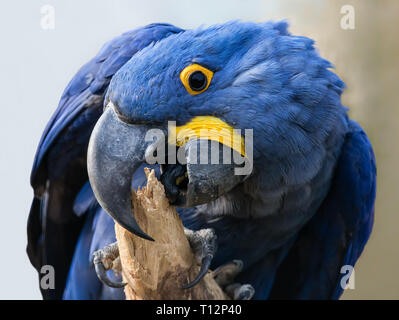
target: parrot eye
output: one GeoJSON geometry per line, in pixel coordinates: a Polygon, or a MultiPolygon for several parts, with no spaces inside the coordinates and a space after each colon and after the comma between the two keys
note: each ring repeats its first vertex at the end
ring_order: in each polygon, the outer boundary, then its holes
{"type": "Polygon", "coordinates": [[[204,92],[209,87],[211,80],[213,76],[213,72],[208,69],[197,64],[192,65],[188,66],[180,72],[180,78],[183,84],[186,89],[191,95],[195,95],[204,92]]]}
{"type": "Polygon", "coordinates": [[[190,88],[194,91],[199,91],[203,90],[206,86],[207,82],[207,79],[204,73],[200,71],[196,71],[192,73],[191,73],[189,77],[189,84],[190,88]]]}

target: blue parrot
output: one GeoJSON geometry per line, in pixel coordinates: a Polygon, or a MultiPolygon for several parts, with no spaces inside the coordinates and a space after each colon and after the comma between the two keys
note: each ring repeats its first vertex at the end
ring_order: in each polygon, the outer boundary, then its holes
{"type": "MultiPolygon", "coordinates": [[[[318,55],[311,38],[290,35],[286,21],[258,23],[233,21],[187,31],[166,23],[151,24],[125,33],[105,44],[97,55],[80,69],[63,93],[59,105],[44,131],[35,156],[31,177],[34,196],[28,220],[28,257],[39,273],[43,265],[52,265],[55,270],[55,289],[41,289],[44,299],[124,299],[123,289],[106,285],[98,279],[92,255],[115,241],[114,220],[136,235],[151,240],[140,228],[131,212],[130,190],[145,185],[144,167],[153,168],[164,186],[169,201],[176,206],[185,228],[192,231],[211,230],[217,250],[204,259],[203,269],[213,269],[240,260],[240,272],[234,281],[252,288],[247,298],[260,299],[338,299],[343,292],[341,267],[355,265],[372,231],[376,188],[376,165],[371,145],[363,129],[349,118],[340,98],[345,85],[331,69],[332,65],[318,55]],[[200,125],[252,130],[251,172],[245,175],[234,175],[235,163],[214,165],[202,164],[147,164],[144,156],[161,142],[145,140],[145,133],[154,128],[170,136],[168,121],[174,121],[177,128],[195,128],[200,125]]],[[[189,155],[203,139],[183,136],[183,142],[174,146],[189,155]]],[[[106,271],[111,285],[121,280],[110,271],[106,271]]],[[[227,143],[232,155],[246,153],[227,143]]]]}

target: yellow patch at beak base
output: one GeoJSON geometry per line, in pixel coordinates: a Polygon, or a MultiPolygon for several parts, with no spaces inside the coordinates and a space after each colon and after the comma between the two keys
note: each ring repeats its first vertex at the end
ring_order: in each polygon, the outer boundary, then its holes
{"type": "Polygon", "coordinates": [[[174,144],[178,146],[183,146],[188,141],[192,139],[203,139],[216,141],[231,148],[239,153],[243,156],[245,156],[245,145],[243,137],[232,127],[220,119],[212,116],[198,116],[193,118],[190,122],[182,126],[177,126],[169,127],[169,136],[168,141],[170,144],[174,144]]]}

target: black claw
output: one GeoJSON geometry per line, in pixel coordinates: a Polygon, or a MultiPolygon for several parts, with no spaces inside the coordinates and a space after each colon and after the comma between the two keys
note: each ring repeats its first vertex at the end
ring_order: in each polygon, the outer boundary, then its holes
{"type": "Polygon", "coordinates": [[[96,273],[98,278],[106,285],[113,288],[123,288],[126,284],[127,283],[121,282],[116,282],[108,278],[107,273],[106,275],[106,270],[101,260],[101,257],[95,253],[95,256],[93,261],[95,268],[96,273]]]}
{"type": "Polygon", "coordinates": [[[213,255],[209,254],[203,258],[201,262],[201,266],[200,270],[198,274],[193,281],[183,286],[182,285],[182,289],[187,289],[191,288],[197,284],[198,284],[201,279],[206,275],[211,263],[212,259],[213,259],[213,255]]]}

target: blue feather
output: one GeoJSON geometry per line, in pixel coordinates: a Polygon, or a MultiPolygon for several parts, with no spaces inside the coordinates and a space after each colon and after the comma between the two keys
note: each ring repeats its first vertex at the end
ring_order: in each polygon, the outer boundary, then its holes
{"type": "Polygon", "coordinates": [[[341,274],[341,268],[346,265],[353,267],[362,252],[371,232],[374,219],[374,202],[376,190],[376,167],[374,155],[369,141],[365,133],[355,122],[350,121],[350,131],[347,135],[337,166],[331,187],[327,196],[317,213],[300,232],[296,242],[278,271],[272,293],[270,298],[311,299],[338,299],[343,291],[341,280],[345,274],[341,274]]]}

